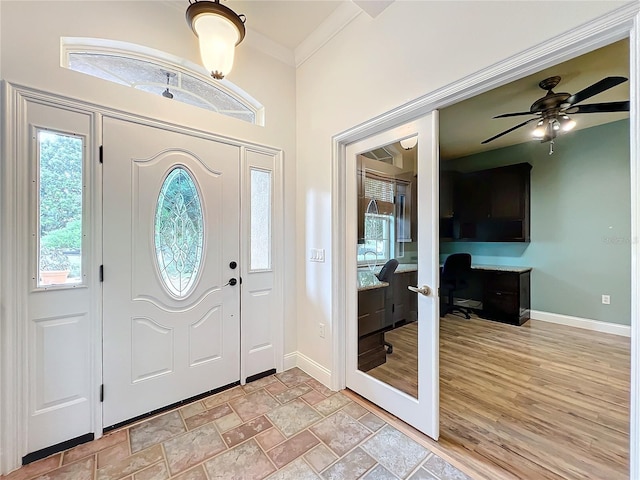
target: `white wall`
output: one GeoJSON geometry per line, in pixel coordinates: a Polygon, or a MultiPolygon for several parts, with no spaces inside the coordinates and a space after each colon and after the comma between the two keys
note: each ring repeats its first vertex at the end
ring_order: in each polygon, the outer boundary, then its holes
{"type": "MultiPolygon", "coordinates": [[[[279,148],[284,151],[285,189],[285,251],[294,251],[295,149],[295,69],[253,49],[244,43],[238,46],[234,68],[227,78],[265,105],[266,125],[261,127],[176,102],[167,102],[164,98],[118,85],[60,67],[60,37],[69,36],[104,38],[133,43],[164,51],[200,65],[197,40],[184,19],[188,3],[139,1],[122,2],[106,1],[77,2],[35,1],[1,1],[0,6],[0,78],[7,81],[194,128],[234,138],[279,148]]],[[[285,293],[285,352],[295,351],[295,296],[285,293]]],[[[295,260],[288,257],[286,264],[284,292],[292,292],[295,288],[295,260]]]]}
{"type": "Polygon", "coordinates": [[[331,287],[331,137],[405,103],[440,88],[595,18],[622,5],[618,2],[529,2],[499,1],[438,2],[396,1],[374,19],[363,13],[297,69],[297,198],[296,202],[297,264],[298,351],[327,370],[331,369],[331,350],[333,329],[331,287]],[[326,248],[326,263],[309,263],[309,248],[326,248]],[[318,323],[327,324],[327,335],[323,340],[318,334],[318,323]],[[549,15],[550,11],[565,12],[558,15],[549,15]]]}
{"type": "MultiPolygon", "coordinates": [[[[234,68],[227,78],[264,105],[266,122],[264,128],[181,103],[168,101],[164,98],[105,81],[60,67],[60,37],[94,37],[128,42],[163,51],[196,64],[200,63],[197,40],[185,20],[186,2],[142,1],[21,1],[0,1],[0,80],[164,121],[243,141],[281,149],[284,153],[284,252],[295,250],[295,69],[242,43],[238,49],[234,68]]],[[[284,283],[285,316],[284,353],[296,351],[295,295],[285,293],[295,291],[295,260],[292,256],[285,262],[284,283]]],[[[22,420],[8,419],[6,407],[0,414],[0,472],[16,468],[16,455],[26,454],[13,436],[15,424],[22,420]]],[[[12,330],[6,326],[17,323],[18,319],[6,318],[4,302],[11,286],[3,283],[0,292],[0,336],[12,330]]],[[[4,398],[21,385],[0,385],[0,397],[4,398]]],[[[10,365],[0,365],[0,371],[6,372],[10,365]]],[[[0,167],[4,167],[6,159],[0,157],[0,167]]]]}

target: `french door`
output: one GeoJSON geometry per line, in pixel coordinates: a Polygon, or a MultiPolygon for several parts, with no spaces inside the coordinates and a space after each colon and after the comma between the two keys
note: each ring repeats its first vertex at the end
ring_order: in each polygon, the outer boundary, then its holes
{"type": "Polygon", "coordinates": [[[346,171],[352,173],[346,189],[347,218],[357,218],[347,230],[346,279],[351,288],[347,293],[346,386],[434,439],[439,436],[439,326],[437,289],[439,280],[438,237],[438,169],[437,110],[419,119],[348,145],[346,149],[346,171]],[[390,260],[399,264],[391,276],[384,278],[380,270],[390,260]]]}
{"type": "Polygon", "coordinates": [[[103,124],[104,280],[103,288],[104,426],[111,426],[162,407],[240,380],[239,191],[240,147],[180,133],[106,117],[103,124]]]}

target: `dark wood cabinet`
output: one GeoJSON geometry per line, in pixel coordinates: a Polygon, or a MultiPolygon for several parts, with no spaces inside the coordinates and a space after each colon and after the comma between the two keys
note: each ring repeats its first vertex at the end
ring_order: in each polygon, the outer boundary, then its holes
{"type": "Polygon", "coordinates": [[[385,316],[385,294],[388,287],[366,290],[362,290],[358,292],[358,369],[362,371],[367,371],[386,362],[386,351],[384,345],[384,335],[381,330],[384,328],[385,316]]]}
{"type": "Polygon", "coordinates": [[[409,272],[395,273],[392,281],[391,288],[393,288],[393,323],[408,322],[417,320],[417,294],[406,287],[417,285],[417,271],[411,271],[409,272]]]}
{"type": "Polygon", "coordinates": [[[357,232],[358,243],[360,244],[364,243],[364,239],[365,235],[364,230],[364,217],[366,209],[364,185],[365,181],[365,170],[364,170],[362,157],[358,155],[357,160],[357,196],[358,194],[357,206],[358,210],[357,215],[358,222],[357,227],[358,231],[357,232]]]}
{"type": "Polygon", "coordinates": [[[441,179],[441,201],[447,205],[449,195],[453,200],[453,209],[451,217],[443,217],[442,213],[447,211],[441,207],[441,237],[456,240],[491,242],[530,242],[530,176],[531,164],[525,163],[512,165],[451,176],[451,172],[442,172],[441,179]],[[446,188],[452,183],[453,194],[442,188],[443,184],[446,188]]]}
{"type": "Polygon", "coordinates": [[[396,227],[396,242],[412,242],[412,217],[413,219],[412,210],[413,203],[412,198],[412,181],[397,180],[395,185],[396,191],[394,203],[395,205],[396,227]]]}
{"type": "Polygon", "coordinates": [[[360,339],[358,340],[358,370],[365,372],[385,363],[386,361],[386,349],[384,343],[384,333],[376,333],[360,339]]]}
{"type": "Polygon", "coordinates": [[[492,270],[482,271],[484,287],[483,298],[482,317],[516,325],[521,325],[530,318],[530,271],[518,272],[492,270]]]}
{"type": "Polygon", "coordinates": [[[454,235],[453,230],[454,212],[454,197],[455,187],[459,173],[454,171],[440,171],[439,199],[440,233],[440,238],[453,239],[454,235]]]}

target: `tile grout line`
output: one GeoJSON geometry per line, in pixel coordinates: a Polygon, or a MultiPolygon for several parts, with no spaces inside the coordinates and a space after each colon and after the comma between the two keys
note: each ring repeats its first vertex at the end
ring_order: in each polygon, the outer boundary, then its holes
{"type": "Polygon", "coordinates": [[[170,468],[165,449],[164,442],[160,444],[163,457],[163,460],[165,464],[166,470],[169,477],[170,478],[172,477],[172,473],[170,468]]]}
{"type": "MultiPolygon", "coordinates": [[[[396,429],[396,426],[385,418],[386,412],[377,410],[369,407],[366,403],[360,401],[353,395],[345,394],[345,391],[335,392],[331,391],[330,395],[327,396],[310,385],[305,381],[296,384],[290,387],[276,378],[276,380],[248,394],[258,393],[261,390],[277,403],[276,407],[268,411],[244,421],[237,412],[231,405],[231,401],[247,396],[248,395],[243,389],[242,394],[220,403],[210,408],[206,407],[203,400],[200,400],[204,409],[203,413],[226,404],[230,411],[228,415],[235,414],[243,423],[234,427],[229,428],[223,432],[217,422],[224,416],[211,421],[214,425],[215,430],[223,442],[225,449],[217,454],[205,459],[198,463],[190,466],[187,470],[175,474],[180,475],[190,470],[200,467],[203,471],[206,478],[210,480],[210,476],[204,464],[223,454],[228,452],[235,448],[248,442],[249,440],[254,439],[260,450],[267,458],[270,464],[276,469],[271,475],[275,475],[280,471],[295,461],[300,459],[313,471],[318,475],[330,468],[343,459],[376,435],[386,426],[396,429]],[[339,456],[321,439],[310,430],[317,424],[338,413],[345,415],[369,432],[369,434],[343,455],[339,456]],[[307,426],[289,437],[284,434],[277,425],[270,421],[268,414],[276,409],[288,404],[298,399],[320,417],[317,421],[307,426]],[[271,458],[267,453],[305,431],[311,434],[318,442],[315,446],[294,457],[279,469],[271,458]],[[229,446],[223,436],[224,433],[240,427],[263,415],[271,423],[271,427],[267,429],[257,433],[246,440],[237,444],[232,447],[229,446]],[[305,456],[321,446],[324,447],[333,456],[337,457],[334,461],[329,464],[320,471],[316,470],[305,457],[305,456]],[[278,393],[282,393],[292,389],[303,386],[308,386],[310,390],[302,395],[297,396],[282,404],[267,388],[277,382],[281,383],[287,389],[278,393]],[[317,405],[334,396],[338,393],[346,398],[347,403],[328,413],[326,415],[316,408],[317,405]],[[267,450],[258,442],[257,437],[260,433],[269,431],[272,428],[280,434],[284,440],[272,446],[267,450]],[[363,418],[369,414],[378,417],[382,424],[378,429],[374,430],[360,421],[363,418]],[[312,392],[313,390],[323,397],[315,406],[310,404],[306,399],[302,398],[303,395],[312,392]],[[344,411],[350,405],[357,405],[365,412],[357,418],[344,411]]],[[[410,433],[398,428],[399,431],[413,440],[427,450],[427,454],[423,460],[410,472],[408,476],[415,474],[435,453],[431,450],[431,446],[422,442],[417,439],[410,433]]],[[[155,445],[160,445],[162,454],[162,460],[146,467],[131,474],[127,479],[147,470],[161,463],[165,465],[169,478],[174,478],[170,471],[166,452],[164,442],[160,442],[155,445]]],[[[126,446],[130,457],[133,455],[131,441],[130,426],[124,427],[126,446]]],[[[102,449],[92,454],[94,463],[92,474],[94,480],[96,480],[99,472],[98,463],[98,454],[106,449],[102,449]]],[[[186,419],[181,409],[183,407],[176,407],[182,423],[185,429],[185,434],[191,431],[187,426],[186,419]]],[[[371,456],[375,463],[371,468],[364,472],[360,478],[368,474],[379,465],[383,466],[376,457],[371,456]]],[[[61,453],[58,462],[58,466],[51,471],[63,467],[64,459],[67,451],[61,453]]],[[[137,423],[137,425],[172,412],[169,411],[137,423]]],[[[370,454],[363,449],[368,456],[370,454]]],[[[198,402],[192,402],[193,405],[198,402]]],[[[152,448],[152,445],[146,448],[152,448]]],[[[427,470],[432,474],[431,470],[427,470]]]]}
{"type": "MultiPolygon", "coordinates": [[[[411,471],[407,477],[408,478],[409,478],[422,468],[424,468],[425,462],[427,462],[431,457],[435,455],[436,454],[429,450],[427,455],[424,460],[423,460],[411,471]]],[[[429,473],[433,474],[436,479],[440,480],[439,477],[429,470],[425,468],[429,473]]]]}
{"type": "Polygon", "coordinates": [[[354,401],[364,407],[369,412],[377,416],[391,426],[395,428],[433,453],[462,472],[470,476],[467,472],[467,467],[447,453],[438,445],[436,441],[431,440],[428,436],[418,431],[413,431],[409,425],[374,404],[368,405],[371,402],[361,397],[355,392],[345,389],[342,392],[354,401]],[[430,444],[434,441],[435,445],[430,444]]]}

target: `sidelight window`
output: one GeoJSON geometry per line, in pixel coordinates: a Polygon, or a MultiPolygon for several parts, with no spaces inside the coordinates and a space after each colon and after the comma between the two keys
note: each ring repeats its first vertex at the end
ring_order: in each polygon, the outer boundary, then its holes
{"type": "Polygon", "coordinates": [[[250,209],[251,213],[250,234],[250,265],[251,270],[267,270],[271,268],[271,234],[272,212],[272,172],[251,168],[250,180],[251,198],[251,204],[250,209]]]}
{"type": "Polygon", "coordinates": [[[72,285],[81,283],[83,278],[82,268],[83,208],[83,173],[84,137],[41,129],[37,129],[35,137],[36,141],[38,181],[38,274],[37,287],[44,287],[55,285],[72,285]]]}

